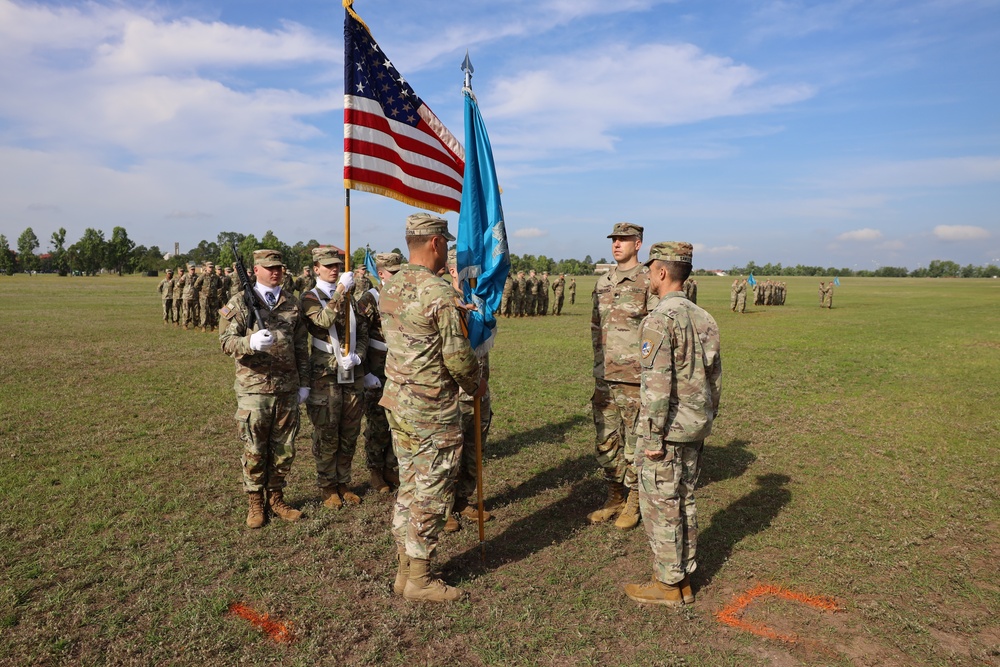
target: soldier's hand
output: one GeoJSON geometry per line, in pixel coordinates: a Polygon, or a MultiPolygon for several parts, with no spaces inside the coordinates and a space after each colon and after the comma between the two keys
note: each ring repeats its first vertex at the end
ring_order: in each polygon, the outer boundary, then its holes
{"type": "Polygon", "coordinates": [[[354,352],[344,355],[338,360],[338,363],[345,372],[361,364],[361,358],[354,352]]]}
{"type": "Polygon", "coordinates": [[[267,351],[274,343],[274,338],[269,330],[263,329],[253,333],[250,337],[250,346],[253,351],[267,351]]]}
{"type": "Polygon", "coordinates": [[[660,460],[664,458],[665,454],[665,450],[650,450],[646,449],[644,452],[647,459],[654,461],[660,460]]]}
{"type": "Polygon", "coordinates": [[[300,404],[305,403],[308,398],[310,394],[310,387],[300,387],[298,391],[298,403],[300,404]]]}
{"type": "Polygon", "coordinates": [[[487,393],[488,389],[488,382],[485,380],[481,380],[473,397],[476,398],[481,398],[487,393]]]}
{"type": "Polygon", "coordinates": [[[354,288],[354,278],[353,271],[348,271],[343,273],[340,277],[338,281],[338,287],[343,285],[345,293],[349,291],[354,288]]]}
{"type": "Polygon", "coordinates": [[[379,378],[370,372],[369,374],[365,375],[363,380],[365,389],[374,389],[383,386],[379,378]]]}

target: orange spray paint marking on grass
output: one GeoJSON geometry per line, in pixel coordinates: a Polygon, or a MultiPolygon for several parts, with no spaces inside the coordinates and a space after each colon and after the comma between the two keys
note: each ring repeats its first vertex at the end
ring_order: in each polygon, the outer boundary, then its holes
{"type": "Polygon", "coordinates": [[[774,639],[794,644],[799,638],[795,635],[783,635],[761,623],[753,623],[744,620],[740,617],[743,611],[756,599],[768,596],[772,596],[804,604],[817,609],[828,611],[836,611],[840,609],[833,599],[820,596],[811,596],[806,594],[788,590],[777,586],[761,584],[739,596],[732,602],[716,614],[716,618],[721,622],[736,628],[741,629],[766,638],[774,639]]]}
{"type": "Polygon", "coordinates": [[[255,610],[245,605],[238,603],[232,603],[229,607],[230,613],[241,617],[262,630],[278,643],[291,643],[295,638],[290,626],[291,625],[270,619],[269,614],[261,614],[255,610]]]}

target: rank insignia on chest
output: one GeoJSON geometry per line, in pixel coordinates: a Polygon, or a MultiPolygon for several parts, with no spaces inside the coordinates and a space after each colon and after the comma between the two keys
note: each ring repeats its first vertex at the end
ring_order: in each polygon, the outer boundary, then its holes
{"type": "Polygon", "coordinates": [[[653,349],[653,343],[648,340],[643,340],[641,346],[641,353],[643,358],[647,358],[651,353],[653,349]]]}

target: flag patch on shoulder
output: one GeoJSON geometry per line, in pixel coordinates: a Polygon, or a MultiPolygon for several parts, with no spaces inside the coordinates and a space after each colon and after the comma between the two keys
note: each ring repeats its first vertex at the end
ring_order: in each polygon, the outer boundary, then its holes
{"type": "Polygon", "coordinates": [[[219,312],[220,316],[225,319],[230,319],[229,315],[233,312],[227,305],[222,308],[219,312]]]}
{"type": "Polygon", "coordinates": [[[653,347],[652,341],[648,340],[643,340],[641,346],[641,353],[643,358],[648,357],[652,351],[653,347]]]}

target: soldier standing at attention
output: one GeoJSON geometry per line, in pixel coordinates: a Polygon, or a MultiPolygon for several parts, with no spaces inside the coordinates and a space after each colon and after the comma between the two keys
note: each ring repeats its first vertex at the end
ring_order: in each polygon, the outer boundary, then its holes
{"type": "Polygon", "coordinates": [[[511,316],[512,291],[515,284],[514,278],[512,273],[508,272],[503,289],[500,309],[499,313],[508,318],[511,316]]]}
{"type": "Polygon", "coordinates": [[[834,292],[834,286],[833,281],[827,284],[824,297],[823,298],[822,305],[828,309],[832,309],[832,303],[834,292]]]}
{"type": "Polygon", "coordinates": [[[354,297],[355,301],[359,300],[362,294],[368,291],[373,286],[367,274],[367,270],[363,263],[354,269],[354,297]]]}
{"type": "Polygon", "coordinates": [[[564,303],[565,277],[563,273],[552,284],[554,295],[553,315],[561,315],[561,311],[564,303]]]}
{"type": "Polygon", "coordinates": [[[220,284],[219,279],[215,272],[213,263],[207,262],[204,267],[202,273],[196,281],[195,285],[199,295],[199,304],[201,316],[201,331],[210,331],[216,327],[214,318],[220,305],[216,302],[220,284]]]}
{"type": "MultiPolygon", "coordinates": [[[[378,305],[380,297],[379,291],[373,288],[364,293],[357,303],[358,314],[366,319],[369,335],[368,353],[365,360],[364,397],[366,424],[364,433],[366,464],[369,470],[371,488],[380,494],[388,494],[391,488],[399,486],[398,465],[392,447],[392,441],[385,411],[379,404],[382,397],[385,380],[385,365],[387,350],[378,305]]],[[[378,253],[375,257],[377,273],[383,284],[393,276],[402,266],[402,256],[398,253],[378,253]]]]}
{"type": "Polygon", "coordinates": [[[344,503],[359,504],[361,497],[349,490],[353,461],[364,412],[364,374],[362,365],[369,349],[368,321],[358,316],[352,293],[354,274],[349,271],[341,273],[343,262],[333,246],[319,246],[312,250],[313,270],[317,278],[316,288],[302,295],[301,304],[302,314],[312,338],[310,365],[311,390],[307,403],[307,412],[313,425],[312,451],[316,460],[317,480],[321,502],[328,508],[339,509],[344,503]]]}
{"type": "Polygon", "coordinates": [[[576,283],[575,278],[571,278],[568,289],[570,296],[570,304],[573,305],[575,304],[576,288],[576,283]]]}
{"type": "Polygon", "coordinates": [[[523,270],[519,270],[517,274],[517,284],[516,315],[518,317],[523,317],[527,310],[528,295],[527,280],[523,270]]]}
{"type": "Polygon", "coordinates": [[[825,284],[822,280],[819,285],[819,298],[821,307],[825,307],[826,292],[826,288],[825,284]]]}
{"type": "Polygon", "coordinates": [[[535,316],[537,313],[537,309],[539,298],[539,279],[536,275],[535,270],[531,269],[526,280],[527,292],[526,314],[529,316],[535,316]]]}
{"type": "Polygon", "coordinates": [[[432,577],[428,568],[454,497],[454,485],[461,459],[462,424],[458,389],[480,398],[487,392],[487,382],[481,381],[479,364],[462,329],[460,308],[451,285],[436,276],[446,265],[448,243],[455,238],[448,232],[446,220],[423,212],[407,217],[406,240],[411,261],[384,284],[380,300],[380,310],[388,351],[386,366],[387,381],[381,404],[387,410],[400,476],[391,528],[398,550],[398,569],[393,590],[408,600],[452,601],[463,598],[464,592],[432,577]]]}
{"type": "Polygon", "coordinates": [[[173,273],[172,269],[167,269],[165,278],[158,284],[158,291],[161,295],[163,312],[163,323],[166,325],[173,321],[173,294],[174,288],[173,273]]]}
{"type": "Polygon", "coordinates": [[[280,251],[255,250],[253,271],[257,279],[252,295],[256,303],[256,310],[265,320],[250,326],[250,313],[242,294],[232,297],[219,313],[223,319],[220,334],[221,349],[235,360],[236,373],[235,386],[238,408],[236,413],[237,431],[243,447],[242,462],[243,486],[249,497],[249,509],[246,524],[251,528],[260,528],[265,522],[265,499],[273,514],[287,521],[297,521],[302,513],[285,503],[283,492],[295,455],[294,441],[299,429],[299,404],[307,398],[309,379],[308,333],[295,297],[280,288],[284,270],[280,251]]]}
{"type": "Polygon", "coordinates": [[[549,294],[549,290],[550,284],[548,274],[547,272],[543,272],[539,281],[539,302],[537,310],[537,313],[542,316],[548,316],[549,294]]]}
{"type": "Polygon", "coordinates": [[[659,297],[650,290],[648,269],[638,261],[638,253],[642,241],[643,227],[622,221],[616,224],[608,238],[612,238],[612,250],[617,266],[599,278],[594,288],[591,330],[594,355],[595,390],[592,398],[593,416],[596,428],[596,455],[608,486],[608,495],[604,506],[588,515],[590,523],[601,523],[617,516],[615,527],[625,531],[636,526],[639,521],[637,479],[633,461],[639,405],[640,377],[638,333],[641,321],[656,304],[659,297]]]}
{"type": "Polygon", "coordinates": [[[745,313],[747,293],[747,281],[744,279],[740,279],[737,288],[737,295],[736,312],[745,313]]]}
{"type": "Polygon", "coordinates": [[[179,266],[174,274],[173,287],[173,298],[174,322],[176,327],[180,327],[182,323],[183,307],[183,293],[184,287],[183,283],[184,271],[183,266],[179,266]]]}
{"type": "Polygon", "coordinates": [[[181,278],[181,283],[183,287],[183,322],[184,330],[197,325],[196,314],[197,295],[196,282],[198,278],[196,274],[196,267],[190,264],[188,274],[181,278]]]}
{"type": "Polygon", "coordinates": [[[736,308],[738,291],[738,287],[740,282],[739,278],[733,280],[731,287],[731,301],[730,306],[732,312],[736,312],[736,308]]]}
{"type": "Polygon", "coordinates": [[[718,327],[711,315],[682,296],[681,287],[692,266],[692,247],[688,242],[653,244],[648,263],[652,288],[661,299],[655,309],[645,318],[640,329],[641,379],[641,406],[635,458],[639,479],[639,494],[645,532],[654,555],[654,575],[650,583],[625,585],[625,593],[639,603],[679,606],[695,602],[689,576],[696,569],[697,525],[694,490],[699,476],[701,453],[719,408],[722,370],[718,327]]]}

